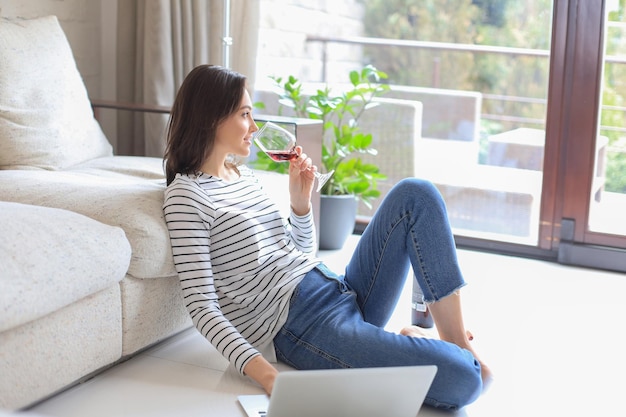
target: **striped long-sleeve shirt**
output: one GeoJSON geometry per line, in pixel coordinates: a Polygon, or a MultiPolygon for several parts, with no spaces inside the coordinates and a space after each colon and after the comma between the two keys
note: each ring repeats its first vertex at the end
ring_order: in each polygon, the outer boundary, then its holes
{"type": "Polygon", "coordinates": [[[265,193],[251,170],[242,165],[239,179],[230,183],[203,173],[196,176],[178,175],[166,190],[163,209],[169,233],[175,264],[181,284],[184,301],[195,326],[240,373],[251,359],[260,354],[259,350],[271,345],[274,337],[286,320],[290,296],[305,274],[321,262],[312,256],[314,252],[315,232],[312,214],[297,216],[292,212],[288,221],[282,218],[278,209],[265,193]]]}

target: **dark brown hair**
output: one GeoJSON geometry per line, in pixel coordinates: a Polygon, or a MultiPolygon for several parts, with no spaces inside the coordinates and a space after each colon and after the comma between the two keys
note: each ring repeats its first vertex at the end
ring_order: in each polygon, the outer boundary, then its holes
{"type": "Polygon", "coordinates": [[[239,108],[246,86],[246,77],[239,73],[223,67],[212,65],[201,65],[194,68],[186,77],[178,91],[171,112],[168,124],[166,149],[164,154],[165,170],[168,185],[173,181],[177,173],[192,175],[198,172],[201,166],[213,150],[217,126],[239,108]]]}

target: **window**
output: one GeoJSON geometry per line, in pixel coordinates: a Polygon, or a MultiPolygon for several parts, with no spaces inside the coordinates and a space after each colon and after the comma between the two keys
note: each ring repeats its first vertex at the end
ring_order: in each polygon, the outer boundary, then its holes
{"type": "MultiPolygon", "coordinates": [[[[626,269],[626,241],[618,213],[626,212],[623,201],[626,170],[623,133],[626,110],[621,72],[626,70],[622,1],[605,0],[602,5],[582,0],[441,0],[434,2],[403,0],[365,0],[333,2],[318,11],[282,1],[280,7],[269,1],[262,1],[262,15],[274,17],[261,24],[258,83],[269,74],[284,76],[293,74],[313,85],[322,81],[335,85],[345,81],[348,70],[370,63],[388,73],[391,90],[367,117],[366,127],[374,132],[379,154],[373,159],[390,178],[383,191],[408,174],[428,178],[438,186],[446,200],[451,222],[459,245],[539,257],[612,269],[626,269]],[[363,14],[340,12],[362,6],[363,14]],[[291,19],[276,19],[276,13],[299,17],[291,19]],[[279,23],[286,20],[292,23],[279,29],[279,23]]],[[[367,217],[373,213],[361,206],[360,214],[367,217]]]]}

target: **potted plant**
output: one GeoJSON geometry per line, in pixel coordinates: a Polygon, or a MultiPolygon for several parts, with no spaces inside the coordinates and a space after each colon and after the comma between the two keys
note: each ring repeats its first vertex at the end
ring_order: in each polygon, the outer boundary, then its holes
{"type": "MultiPolygon", "coordinates": [[[[335,172],[321,190],[322,204],[320,216],[320,249],[337,249],[343,245],[347,236],[353,231],[358,201],[362,201],[366,206],[371,207],[371,202],[381,195],[377,187],[378,182],[387,178],[375,164],[364,162],[359,155],[364,154],[376,155],[377,151],[372,146],[373,136],[361,130],[359,120],[369,108],[378,105],[372,100],[389,90],[389,86],[379,81],[387,78],[387,74],[368,64],[360,70],[352,70],[349,75],[350,83],[347,89],[336,93],[327,85],[308,96],[303,89],[302,83],[294,76],[272,78],[278,89],[279,103],[292,109],[296,117],[323,120],[322,172],[335,172]],[[340,204],[346,205],[349,217],[345,220],[340,217],[340,204]],[[331,236],[334,232],[340,232],[338,237],[331,236]],[[342,200],[343,202],[329,202],[329,200],[342,200]]],[[[259,155],[257,165],[267,169],[279,170],[284,169],[284,165],[275,163],[263,155],[259,155]]]]}

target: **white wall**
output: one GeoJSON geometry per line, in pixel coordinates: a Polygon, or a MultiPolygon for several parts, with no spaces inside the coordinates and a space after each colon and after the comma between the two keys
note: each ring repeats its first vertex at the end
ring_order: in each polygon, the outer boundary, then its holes
{"type": "Polygon", "coordinates": [[[91,96],[99,97],[101,90],[102,65],[101,50],[101,0],[1,0],[0,5],[0,16],[7,17],[19,17],[30,18],[54,15],[58,18],[71,46],[80,72],[91,96]]]}
{"type": "MultiPolygon", "coordinates": [[[[357,0],[259,0],[261,7],[259,43],[259,51],[257,61],[257,81],[265,79],[270,75],[295,75],[309,81],[320,81],[322,72],[322,44],[304,42],[307,34],[330,36],[357,36],[362,34],[362,7],[357,0]]],[[[58,17],[71,45],[80,71],[91,96],[97,98],[114,98],[115,84],[115,60],[117,0],[0,0],[0,16],[33,18],[52,14],[58,17]]],[[[348,70],[360,65],[361,48],[357,46],[331,44],[328,51],[333,65],[328,70],[329,81],[344,81],[348,70]]],[[[233,2],[233,7],[240,7],[241,2],[233,2]]]]}
{"type": "MultiPolygon", "coordinates": [[[[307,34],[330,36],[358,36],[362,34],[362,7],[357,0],[259,0],[261,12],[256,81],[257,86],[270,85],[269,75],[285,76],[294,75],[305,81],[320,81],[322,74],[322,48],[320,43],[309,43],[305,41],[307,34]]],[[[117,0],[0,0],[0,16],[31,18],[50,15],[57,16],[72,48],[78,68],[85,82],[90,97],[115,100],[116,96],[116,28],[117,0]]],[[[331,44],[329,48],[329,62],[333,63],[328,69],[328,82],[347,82],[348,71],[361,65],[361,48],[356,46],[331,44]]],[[[116,144],[115,112],[103,111],[101,118],[103,130],[115,148],[116,144]]],[[[241,7],[242,2],[232,2],[233,7],[241,7]]]]}

